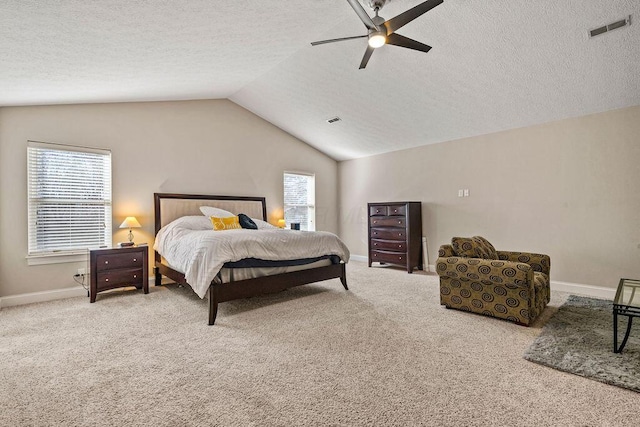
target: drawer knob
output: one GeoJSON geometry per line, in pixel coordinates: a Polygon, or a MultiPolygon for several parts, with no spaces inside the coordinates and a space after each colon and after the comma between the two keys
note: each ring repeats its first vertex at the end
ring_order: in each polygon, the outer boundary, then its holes
{"type": "Polygon", "coordinates": [[[399,260],[402,260],[402,257],[399,257],[399,260]]]}
{"type": "Polygon", "coordinates": [[[377,257],[377,254],[374,254],[374,257],[377,257]]]}
{"type": "Polygon", "coordinates": [[[110,280],[107,278],[106,277],[105,282],[108,282],[110,280]]]}
{"type": "Polygon", "coordinates": [[[398,245],[399,248],[402,248],[402,245],[398,245]]]}
{"type": "Polygon", "coordinates": [[[377,221],[375,220],[372,222],[375,224],[377,224],[377,221]]]}
{"type": "Polygon", "coordinates": [[[402,237],[402,233],[399,233],[399,237],[402,237]]]}
{"type": "Polygon", "coordinates": [[[133,258],[133,261],[135,262],[138,260],[135,258],[133,258]]]}
{"type": "Polygon", "coordinates": [[[394,209],[394,213],[397,213],[397,209],[394,209]]]}
{"type": "Polygon", "coordinates": [[[398,220],[398,224],[401,224],[403,222],[400,220],[398,220]]]}
{"type": "Polygon", "coordinates": [[[134,279],[137,278],[137,275],[134,274],[133,277],[134,279]]]}
{"type": "Polygon", "coordinates": [[[377,243],[374,243],[374,246],[377,246],[377,243]]]}
{"type": "Polygon", "coordinates": [[[105,260],[105,264],[108,264],[110,262],[106,261],[105,260]]]}

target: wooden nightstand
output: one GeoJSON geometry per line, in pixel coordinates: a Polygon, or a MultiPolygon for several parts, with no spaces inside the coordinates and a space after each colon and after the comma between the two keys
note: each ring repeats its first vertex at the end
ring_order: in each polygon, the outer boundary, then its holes
{"type": "Polygon", "coordinates": [[[121,287],[134,286],[138,289],[143,289],[145,294],[148,294],[148,246],[133,246],[129,247],[90,250],[90,302],[94,303],[98,292],[121,287]]]}

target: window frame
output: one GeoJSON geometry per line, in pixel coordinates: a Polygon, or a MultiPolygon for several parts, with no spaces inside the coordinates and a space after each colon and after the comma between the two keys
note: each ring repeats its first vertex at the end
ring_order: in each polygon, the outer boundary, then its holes
{"type": "Polygon", "coordinates": [[[285,220],[285,227],[290,227],[290,223],[287,222],[286,213],[288,207],[306,207],[308,212],[307,231],[316,231],[316,177],[314,173],[293,171],[283,171],[283,217],[285,220]],[[312,179],[312,203],[298,204],[286,204],[286,196],[285,179],[287,175],[303,176],[312,179]]]}
{"type": "MultiPolygon", "coordinates": [[[[27,259],[28,265],[53,264],[71,262],[82,262],[87,260],[89,249],[100,247],[112,247],[112,210],[113,206],[112,193],[112,155],[111,150],[90,147],[28,140],[27,145],[27,259]],[[61,183],[57,180],[47,181],[38,170],[33,170],[32,166],[36,160],[36,156],[40,156],[47,150],[59,152],[64,151],[73,153],[94,154],[104,157],[96,162],[104,168],[101,184],[102,199],[77,199],[72,197],[65,200],[70,201],[67,205],[82,204],[87,205],[87,201],[103,208],[104,229],[94,243],[83,247],[38,250],[34,245],[37,240],[38,231],[36,227],[37,219],[37,205],[47,202],[39,201],[34,191],[38,182],[54,182],[57,187],[61,183]],[[36,152],[43,149],[41,153],[36,152]]],[[[73,182],[83,182],[88,177],[80,173],[74,176],[70,185],[74,186],[73,182]]],[[[71,175],[64,174],[65,179],[71,175]]],[[[54,196],[49,200],[57,200],[54,196]]],[[[74,218],[70,215],[72,223],[74,218]]]]}

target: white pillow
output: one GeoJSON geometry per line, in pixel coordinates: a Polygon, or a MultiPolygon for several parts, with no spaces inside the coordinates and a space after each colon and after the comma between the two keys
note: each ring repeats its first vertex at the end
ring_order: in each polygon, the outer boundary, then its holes
{"type": "Polygon", "coordinates": [[[225,210],[213,207],[207,206],[202,206],[199,208],[203,215],[207,216],[208,217],[214,217],[223,218],[237,216],[232,213],[225,210]]]}
{"type": "Polygon", "coordinates": [[[265,221],[259,219],[253,218],[251,218],[257,226],[258,230],[263,229],[276,229],[279,228],[265,221]]]}
{"type": "Polygon", "coordinates": [[[175,219],[171,224],[191,230],[208,230],[212,229],[212,224],[210,218],[202,216],[185,216],[175,219]]]}

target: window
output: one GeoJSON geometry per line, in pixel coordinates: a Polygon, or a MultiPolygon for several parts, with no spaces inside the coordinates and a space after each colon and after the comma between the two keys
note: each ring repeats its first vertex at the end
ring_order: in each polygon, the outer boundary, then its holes
{"type": "Polygon", "coordinates": [[[315,176],[306,174],[292,173],[284,172],[284,217],[287,228],[292,223],[300,223],[300,230],[315,231],[315,176]]]}
{"type": "Polygon", "coordinates": [[[111,220],[112,212],[111,189],[111,151],[56,144],[29,141],[27,149],[28,175],[28,248],[29,256],[60,254],[86,253],[87,248],[111,245],[111,220]]]}

